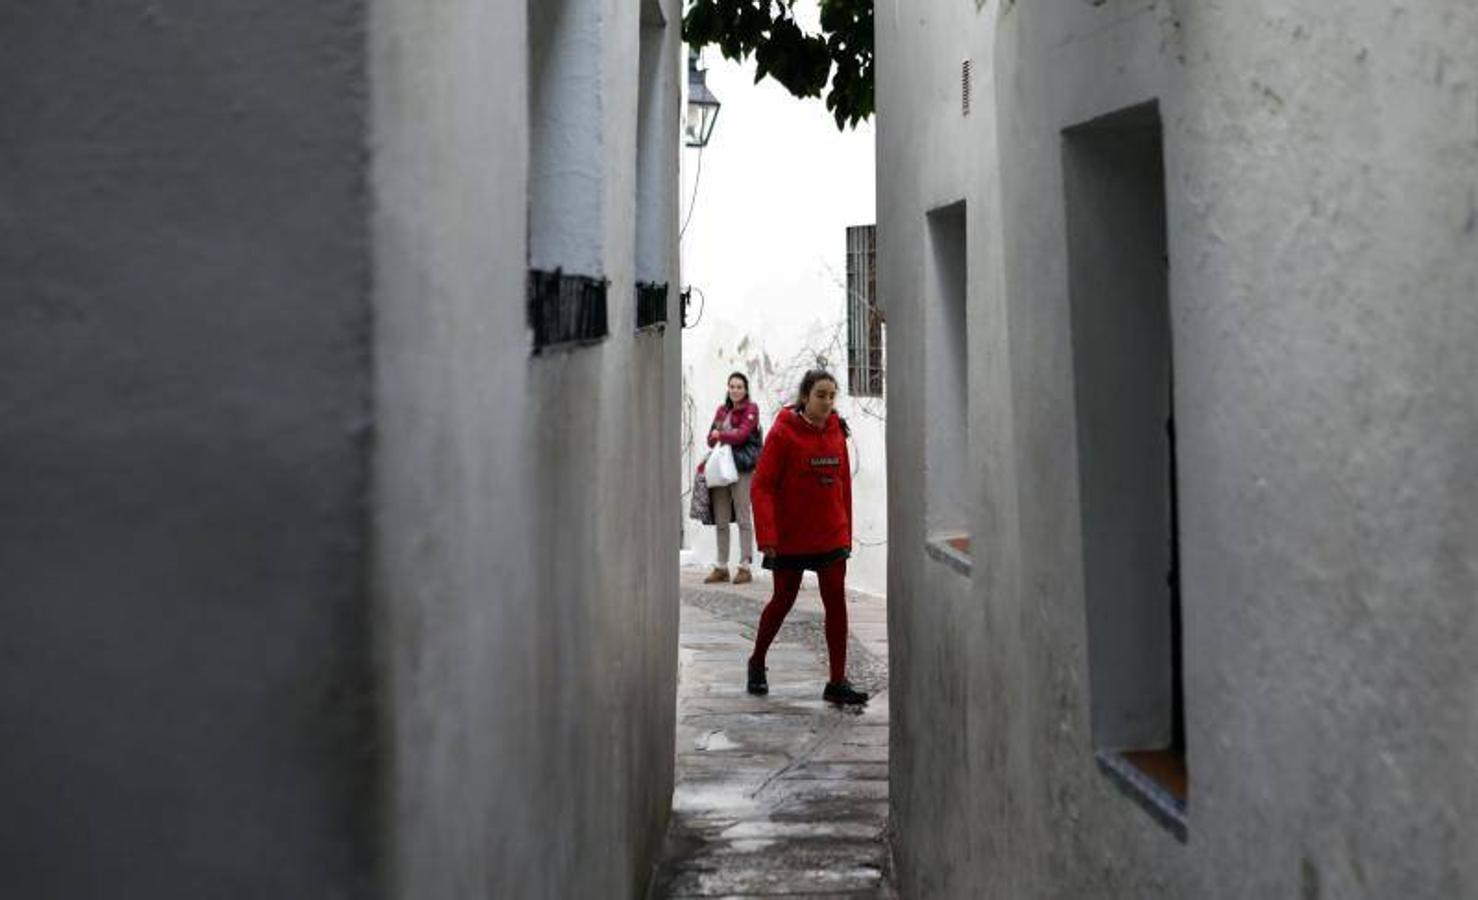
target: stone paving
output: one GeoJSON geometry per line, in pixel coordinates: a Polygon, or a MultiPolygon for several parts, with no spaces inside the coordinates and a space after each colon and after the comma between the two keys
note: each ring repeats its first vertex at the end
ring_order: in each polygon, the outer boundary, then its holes
{"type": "Polygon", "coordinates": [[[685,569],[682,574],[681,644],[677,744],[677,781],[666,857],[655,884],[654,897],[812,897],[895,898],[888,881],[888,725],[886,608],[882,598],[849,594],[849,676],[856,686],[875,694],[863,712],[842,711],[820,701],[827,663],[819,598],[811,575],[768,656],[770,695],[756,698],[745,693],[745,666],[760,611],[770,592],[768,573],[759,573],[751,586],[702,585],[706,570],[685,569]]]}

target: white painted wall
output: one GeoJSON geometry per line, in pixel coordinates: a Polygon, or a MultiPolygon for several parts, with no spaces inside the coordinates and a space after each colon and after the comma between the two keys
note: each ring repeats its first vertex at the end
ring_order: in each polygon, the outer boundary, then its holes
{"type": "Polygon", "coordinates": [[[9,898],[378,897],[375,849],[382,809],[374,747],[364,494],[368,479],[371,335],[365,141],[364,3],[332,1],[249,11],[226,4],[7,5],[0,15],[0,360],[0,798],[0,893],[9,898]]]}
{"type": "Polygon", "coordinates": [[[602,275],[604,188],[610,181],[606,163],[605,129],[598,127],[612,98],[603,80],[608,74],[602,58],[608,52],[631,53],[620,41],[607,41],[608,20],[602,13],[603,0],[547,0],[528,4],[529,105],[528,132],[528,256],[531,267],[547,271],[558,270],[594,277],[602,275]]]}
{"type": "Polygon", "coordinates": [[[1478,8],[1469,0],[1436,0],[1416,6],[1290,2],[1230,5],[1139,0],[1057,3],[880,0],[877,10],[880,279],[891,326],[890,694],[894,719],[889,788],[900,891],[908,897],[1303,898],[1468,897],[1478,895],[1477,732],[1478,469],[1475,464],[1478,315],[1478,8]],[[1163,118],[1176,412],[1190,841],[1181,845],[1095,768],[1076,412],[1062,129],[1156,98],[1163,118]],[[933,356],[922,328],[928,270],[927,211],[962,198],[969,204],[970,492],[974,569],[967,578],[921,554],[926,510],[917,498],[936,425],[922,414],[933,356]],[[960,62],[974,59],[974,109],[960,114],[960,62]]]}
{"type": "MultiPolygon", "coordinates": [[[[682,245],[685,282],[696,287],[690,320],[702,313],[697,325],[684,332],[684,454],[682,472],[684,543],[706,565],[715,559],[715,531],[686,517],[687,495],[715,407],[722,402],[727,375],[736,369],[748,373],[766,428],[820,351],[839,380],[846,380],[846,227],[874,222],[873,133],[871,123],[840,133],[821,100],[798,100],[772,81],[754,84],[754,66],[730,63],[712,49],[705,52],[709,87],[723,104],[712,139],[704,151],[698,175],[698,150],[684,150],[684,216],[697,179],[697,199],[682,245]]],[[[848,575],[851,586],[880,593],[886,588],[886,492],[883,400],[844,396],[839,409],[853,428],[855,548],[848,575]]],[[[731,567],[738,559],[738,530],[732,527],[731,567]]]]}
{"type": "Polygon", "coordinates": [[[649,40],[648,72],[639,78],[640,6],[623,0],[570,0],[526,5],[568,28],[546,97],[555,97],[560,152],[530,160],[528,61],[523,2],[500,14],[473,0],[375,0],[372,19],[376,396],[374,576],[387,714],[383,734],[390,817],[386,838],[392,897],[634,897],[643,895],[662,842],[672,789],[677,632],[676,528],[665,511],[676,505],[679,331],[634,333],[639,151],[648,170],[640,205],[648,227],[646,277],[675,283],[679,85],[678,0],[662,0],[667,29],[649,40]],[[529,227],[553,256],[531,262],[609,278],[609,337],[596,344],[532,354],[525,302],[529,227]],[[530,224],[527,199],[542,177],[572,195],[530,224]],[[638,84],[650,90],[647,129],[638,129],[638,84]]]}
{"type": "Polygon", "coordinates": [[[10,5],[0,28],[0,359],[0,723],[0,893],[9,898],[615,898],[644,896],[663,841],[672,788],[677,647],[679,330],[635,332],[636,229],[642,210],[645,278],[677,284],[680,1],[326,0],[248,16],[219,4],[10,5]],[[525,306],[532,225],[535,263],[610,278],[610,336],[599,343],[533,355],[525,306]],[[566,29],[536,72],[548,140],[530,142],[529,10],[566,29]],[[648,34],[645,76],[639,79],[639,22],[666,16],[665,30],[648,34]],[[530,223],[530,177],[546,201],[530,223]],[[638,83],[647,90],[645,128],[638,129],[638,83]]]}

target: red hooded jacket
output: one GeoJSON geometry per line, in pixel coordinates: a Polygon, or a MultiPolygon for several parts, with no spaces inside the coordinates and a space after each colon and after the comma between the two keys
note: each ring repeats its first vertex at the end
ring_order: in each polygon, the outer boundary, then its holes
{"type": "Polygon", "coordinates": [[[850,463],[842,421],[834,412],[820,429],[810,423],[798,412],[788,406],[777,415],[765,442],[750,490],[757,543],[761,548],[773,548],[779,556],[810,555],[852,548],[852,508],[850,463]]]}

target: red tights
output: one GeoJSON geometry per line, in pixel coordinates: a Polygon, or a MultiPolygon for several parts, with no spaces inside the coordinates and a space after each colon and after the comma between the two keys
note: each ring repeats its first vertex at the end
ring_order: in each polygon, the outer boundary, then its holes
{"type": "MultiPolygon", "coordinates": [[[[845,591],[846,560],[842,559],[824,566],[818,573],[819,588],[825,615],[825,634],[829,657],[830,680],[836,682],[845,681],[847,631],[848,627],[845,591]]],[[[803,571],[786,569],[773,572],[774,593],[762,612],[752,659],[762,665],[769,647],[795,602],[801,585],[803,571]]]]}

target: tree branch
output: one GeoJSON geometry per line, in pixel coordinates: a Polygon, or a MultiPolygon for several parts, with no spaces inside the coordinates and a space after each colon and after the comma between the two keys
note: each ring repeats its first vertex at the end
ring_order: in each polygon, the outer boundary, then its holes
{"type": "Polygon", "coordinates": [[[727,59],[741,61],[754,56],[757,71],[756,82],[770,76],[798,98],[820,97],[826,90],[825,104],[840,128],[853,127],[874,113],[873,0],[821,0],[820,34],[807,33],[796,21],[793,12],[794,0],[690,0],[684,22],[684,39],[695,48],[716,44],[727,59]]]}

